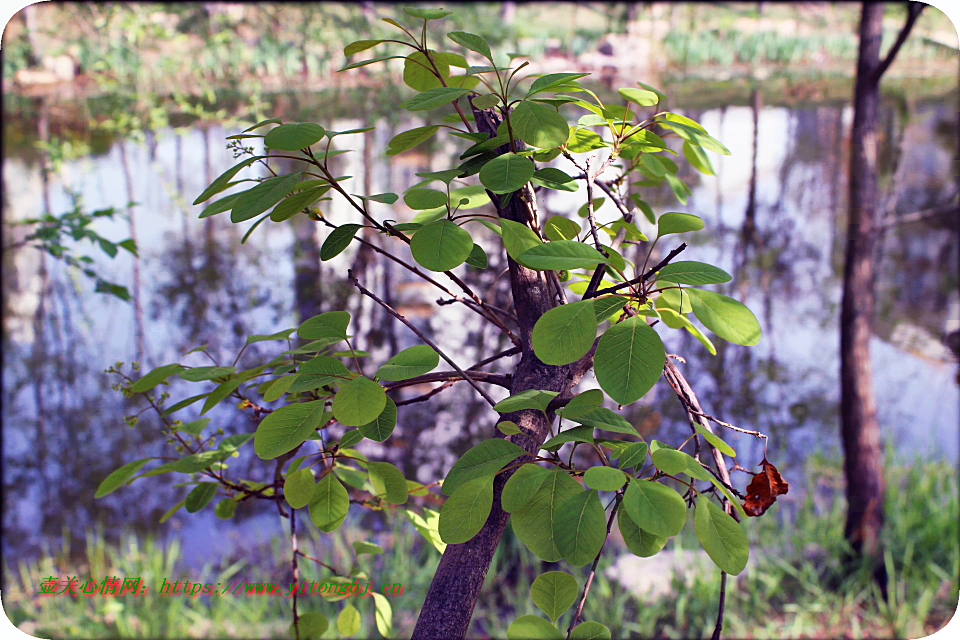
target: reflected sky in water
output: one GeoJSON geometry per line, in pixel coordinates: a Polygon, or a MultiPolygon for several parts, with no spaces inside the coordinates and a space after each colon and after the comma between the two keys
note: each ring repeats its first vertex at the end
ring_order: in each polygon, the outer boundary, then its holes
{"type": "MultiPolygon", "coordinates": [[[[206,363],[203,354],[179,355],[203,343],[222,364],[230,364],[247,335],[283,330],[318,312],[341,308],[352,311],[356,348],[368,350],[375,365],[418,339],[352,290],[341,276],[351,267],[365,285],[403,312],[465,367],[510,345],[461,305],[436,306],[439,292],[378,255],[352,247],[333,261],[319,264],[319,246],[328,230],[306,222],[263,225],[242,245],[243,229],[222,215],[200,221],[192,199],[235,160],[222,139],[240,129],[207,122],[177,129],[163,128],[143,141],[117,138],[103,152],[68,161],[45,184],[34,153],[7,144],[3,178],[5,222],[40,214],[46,199],[53,214],[70,209],[69,189],[80,194],[86,210],[137,203],[131,211],[141,252],[138,305],[91,293],[91,284],[31,248],[12,250],[4,255],[4,427],[5,551],[34,552],[43,538],[102,522],[112,532],[124,527],[155,531],[157,518],[186,493],[168,476],[136,483],[98,502],[91,497],[101,478],[125,462],[150,455],[169,455],[148,412],[133,430],[121,418],[143,409],[114,392],[103,370],[115,362],[139,359],[149,368],[175,360],[194,366],[206,363]]],[[[765,106],[753,95],[745,106],[686,111],[731,149],[732,157],[712,156],[718,176],[701,176],[684,164],[680,175],[694,191],[686,206],[660,190],[646,195],[656,211],[689,211],[704,218],[707,229],[690,237],[683,259],[712,262],[735,276],[718,290],[745,301],[759,317],[765,335],[760,345],[747,349],[716,340],[718,355],[711,358],[689,334],[661,329],[668,351],[687,358],[682,368],[710,415],[771,434],[771,457],[786,474],[812,452],[838,457],[838,325],[850,107],[843,105],[765,106]]],[[[945,219],[892,227],[883,241],[876,334],[872,346],[880,424],[886,444],[908,460],[914,456],[958,458],[957,367],[941,337],[960,325],[955,269],[958,248],[945,219]]],[[[956,110],[941,101],[911,103],[905,113],[887,103],[883,113],[885,186],[897,185],[887,204],[904,213],[945,203],[955,192],[956,110]]],[[[396,461],[412,479],[431,482],[471,444],[492,434],[496,416],[461,383],[426,403],[405,405],[389,446],[366,442],[361,451],[396,461]]],[[[416,181],[415,172],[449,168],[462,144],[450,137],[388,160],[383,153],[393,134],[423,123],[391,116],[375,132],[349,140],[354,153],[338,157],[335,174],[352,175],[352,193],[401,192],[416,181]]],[[[219,553],[277,532],[276,513],[245,501],[227,534],[210,509],[200,515],[179,514],[158,530],[184,539],[188,559],[202,561],[216,539],[219,553]]],[[[689,431],[677,400],[663,383],[624,413],[646,435],[677,444],[689,431]]],[[[470,285],[500,306],[509,305],[500,240],[476,223],[469,228],[491,258],[487,271],[462,268],[470,285]]],[[[255,422],[226,401],[208,415],[229,434],[254,431],[255,422]]],[[[122,251],[114,260],[97,255],[97,268],[110,279],[132,287],[133,260],[122,251]]],[[[541,215],[575,214],[586,194],[542,193],[541,215]]],[[[230,462],[232,476],[268,481],[273,471],[245,456],[230,462]]],[[[758,462],[762,453],[748,437],[725,433],[744,466],[758,462]]],[[[130,221],[119,218],[96,224],[99,234],[118,241],[131,235],[130,221]]],[[[335,201],[322,208],[334,224],[359,221],[346,203],[335,201]]],[[[373,215],[408,220],[413,214],[400,205],[374,205],[373,215]]],[[[251,365],[281,343],[261,343],[246,351],[241,364],[251,365]]],[[[316,118],[338,131],[372,123],[350,118],[316,118]]],[[[287,121],[301,117],[309,96],[287,101],[287,121]]],[[[174,381],[173,400],[197,393],[198,385],[174,381]]],[[[199,404],[177,414],[184,422],[197,416],[199,404]]],[[[639,248],[626,251],[625,258],[643,262],[639,248]]],[[[395,398],[412,398],[425,389],[408,389],[395,398]]],[[[599,210],[601,222],[611,219],[613,206],[599,210]]],[[[656,250],[661,257],[675,245],[665,241],[656,250]]],[[[581,388],[597,386],[591,372],[581,388]]],[[[499,362],[491,370],[509,370],[509,362],[499,362]]],[[[44,114],[55,125],[59,110],[44,114]]]]}

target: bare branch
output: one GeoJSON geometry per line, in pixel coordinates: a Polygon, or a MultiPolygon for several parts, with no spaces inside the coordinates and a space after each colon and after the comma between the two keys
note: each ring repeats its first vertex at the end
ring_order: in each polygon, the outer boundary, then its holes
{"type": "Polygon", "coordinates": [[[902,46],[906,40],[920,14],[926,5],[920,2],[909,2],[907,19],[898,36],[882,63],[875,69],[871,77],[872,82],[879,82],[881,78],[893,61],[902,46]]]}
{"type": "MultiPolygon", "coordinates": [[[[679,246],[668,254],[664,259],[641,276],[620,284],[600,290],[594,292],[590,297],[596,297],[604,294],[613,293],[622,289],[630,287],[637,284],[642,284],[654,275],[687,247],[685,242],[679,246]]],[[[584,299],[589,298],[585,293],[584,299]]]]}

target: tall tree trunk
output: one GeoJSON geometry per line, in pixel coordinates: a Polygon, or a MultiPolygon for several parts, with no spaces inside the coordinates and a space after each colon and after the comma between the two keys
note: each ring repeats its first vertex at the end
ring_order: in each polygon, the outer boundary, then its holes
{"type": "Polygon", "coordinates": [[[841,435],[843,444],[848,506],[845,534],[856,554],[875,557],[880,555],[880,536],[884,522],[884,464],[871,371],[870,344],[874,306],[874,246],[879,199],[877,180],[879,83],[882,76],[906,38],[923,5],[910,3],[908,20],[887,57],[881,62],[880,55],[884,4],[864,2],[860,27],[860,44],[854,100],[854,113],[850,150],[849,201],[841,315],[841,435]]]}
{"type": "MultiPolygon", "coordinates": [[[[448,545],[440,561],[419,616],[413,635],[413,640],[458,639],[467,635],[472,614],[486,574],[509,517],[501,508],[500,497],[504,485],[512,471],[496,475],[492,510],[484,526],[476,536],[465,543],[448,545]]],[[[560,392],[558,398],[569,398],[569,393],[592,363],[593,349],[579,361],[563,366],[545,365],[534,355],[530,335],[537,319],[556,304],[546,273],[530,270],[508,258],[512,293],[519,326],[521,344],[521,358],[513,375],[511,395],[530,389],[540,389],[560,392]]],[[[502,415],[533,435],[519,434],[508,438],[533,456],[547,437],[554,415],[552,411],[526,410],[502,415]]],[[[528,185],[522,191],[514,194],[507,206],[500,211],[501,217],[526,225],[536,218],[535,195],[528,185]]],[[[494,136],[500,120],[491,110],[474,110],[479,130],[494,136]]],[[[507,153],[507,147],[500,147],[497,153],[507,153]]],[[[518,462],[530,459],[524,456],[518,462]]]]}

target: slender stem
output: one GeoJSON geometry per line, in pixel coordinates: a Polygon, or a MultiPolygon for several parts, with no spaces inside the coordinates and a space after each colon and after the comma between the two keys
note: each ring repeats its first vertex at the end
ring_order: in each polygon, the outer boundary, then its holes
{"type": "MultiPolygon", "coordinates": [[[[292,566],[293,578],[295,584],[299,583],[298,550],[298,546],[296,532],[296,511],[291,508],[290,517],[290,527],[291,531],[290,536],[292,552],[291,565],[292,566]]],[[[300,634],[298,625],[297,592],[296,587],[293,591],[292,610],[293,608],[293,624],[295,632],[296,640],[300,640],[300,634]]]]}
{"type": "Polygon", "coordinates": [[[720,640],[722,631],[725,606],[726,587],[727,577],[727,573],[721,570],[721,584],[717,619],[715,628],[711,638],[711,640],[720,640]]]}
{"type": "Polygon", "coordinates": [[[571,620],[567,630],[566,639],[569,640],[573,629],[579,621],[590,589],[596,573],[596,570],[606,542],[611,530],[613,520],[622,502],[623,489],[617,491],[616,502],[608,519],[604,543],[593,562],[591,568],[575,613],[571,620]]]}
{"type": "Polygon", "coordinates": [[[685,242],[669,253],[663,260],[641,276],[632,280],[594,292],[591,297],[596,297],[604,294],[613,293],[622,289],[630,287],[634,285],[643,283],[654,275],[687,247],[685,242]]]}

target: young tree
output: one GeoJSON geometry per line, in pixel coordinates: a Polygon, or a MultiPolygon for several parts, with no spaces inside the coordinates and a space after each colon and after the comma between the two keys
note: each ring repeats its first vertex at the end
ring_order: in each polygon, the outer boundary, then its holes
{"type": "MultiPolygon", "coordinates": [[[[262,223],[303,217],[332,229],[320,249],[321,260],[329,260],[357,241],[422,279],[498,328],[515,346],[465,367],[348,271],[351,284],[424,342],[399,352],[373,372],[350,333],[347,311],[321,313],[286,331],[250,337],[246,342],[309,340],[253,367],[237,370],[243,350],[229,366],[188,367],[174,362],[118,385],[127,395],[142,394],[162,419],[165,434],[186,456],[136,475],[151,459],[136,460],[111,474],[97,492],[101,497],[137,477],[180,471],[201,479],[177,507],[197,512],[220,493],[217,515],[231,517],[238,500],[270,500],[290,523],[293,579],[298,580],[301,557],[329,566],[297,547],[297,511],[306,507],[311,523],[326,533],[341,527],[351,506],[400,510],[443,555],[412,635],[417,638],[463,638],[491,558],[509,519],[522,543],[541,559],[591,567],[581,590],[572,574],[552,570],[536,579],[531,596],[550,619],[527,615],[512,622],[509,637],[563,637],[556,620],[576,603],[566,637],[610,637],[604,624],[580,621],[596,568],[614,520],[633,554],[651,556],[684,527],[688,507],[694,507],[697,537],[722,574],[741,572],[749,552],[740,517],[761,515],[788,486],[764,456],[741,505],[723,456],[737,455],[711,428],[711,423],[765,439],[765,435],[736,427],[706,414],[653,326],[690,332],[713,354],[712,340],[689,318],[690,313],[718,337],[743,345],[758,344],[761,327],[742,303],[700,286],[728,282],[732,277],[713,265],[676,259],[688,246],[681,241],[659,261],[651,260],[655,244],[704,227],[698,216],[672,211],[657,217],[637,190],[666,183],[682,204],[689,193],[671,156],[682,156],[701,173],[713,174],[707,152],[730,152],[690,118],[655,108],[664,96],[645,84],[619,89],[620,104],[607,104],[583,82],[585,72],[521,76],[527,62],[500,64],[482,37],[461,31],[446,35],[472,58],[428,44],[428,22],[449,16],[448,11],[407,8],[405,14],[423,23],[412,29],[387,19],[404,34],[397,39],[358,41],[345,47],[347,57],[375,47],[395,47],[401,52],[347,64],[347,70],[395,58],[404,60],[404,83],[418,92],[401,106],[419,114],[452,107],[452,113],[392,138],[387,155],[401,154],[444,130],[466,142],[459,166],[421,174],[402,199],[418,216],[402,224],[376,214],[376,206],[397,203],[397,193],[353,195],[329,165],[341,139],[373,130],[332,131],[319,124],[265,120],[230,138],[243,160],[215,180],[196,200],[197,205],[235,185],[238,173],[258,162],[275,174],[207,206],[201,218],[229,211],[233,223],[255,219],[244,240],[262,223]],[[447,498],[439,513],[414,502],[431,488],[407,481],[395,465],[365,458],[355,447],[364,438],[382,442],[393,432],[399,411],[388,392],[417,384],[464,380],[500,415],[496,433],[468,450],[447,473],[440,489],[447,498]],[[676,447],[654,440],[646,443],[631,423],[604,404],[628,405],[645,396],[663,374],[689,416],[691,435],[676,447]],[[493,307],[455,273],[463,265],[485,270],[489,259],[470,234],[480,224],[501,238],[507,257],[512,310],[493,307]],[[260,421],[255,434],[203,436],[209,417],[183,423],[170,416],[203,399],[202,414],[231,396],[260,421]],[[272,483],[228,478],[223,461],[252,439],[255,454],[273,465],[272,483]],[[586,193],[580,221],[563,216],[541,217],[540,190],[580,191],[586,193]],[[216,387],[167,407],[154,390],[172,376],[216,387]],[[333,195],[345,199],[363,222],[335,225],[312,206],[333,195]],[[487,363],[519,355],[509,376],[482,370],[487,363]],[[646,247],[642,264],[632,264],[620,253],[625,244],[646,247]],[[575,393],[576,385],[591,367],[601,388],[575,393]],[[297,169],[277,176],[269,160],[293,159],[297,169]],[[633,222],[640,214],[657,227],[651,242],[633,222]],[[485,389],[490,385],[506,387],[511,395],[497,403],[485,389]],[[266,151],[258,156],[238,140],[261,138],[266,151]],[[372,242],[357,234],[362,227],[376,231],[384,242],[372,242]],[[614,203],[605,222],[596,211],[605,198],[614,203]],[[680,154],[667,145],[668,135],[683,141],[680,154]],[[572,128],[562,110],[579,118],[572,128]],[[450,370],[434,372],[442,358],[450,370]],[[544,165],[556,159],[568,170],[544,165]]],[[[293,633],[298,639],[322,634],[329,622],[317,612],[300,613],[293,595],[293,633]]],[[[389,604],[374,593],[377,629],[389,635],[389,604]]],[[[354,628],[360,612],[348,604],[337,621],[342,633],[354,628]]],[[[715,636],[722,626],[722,597],[715,636]]]]}

